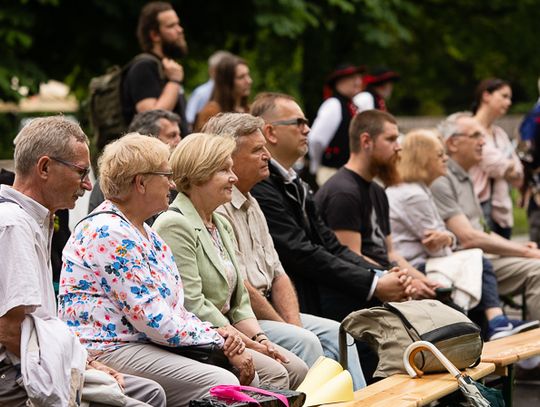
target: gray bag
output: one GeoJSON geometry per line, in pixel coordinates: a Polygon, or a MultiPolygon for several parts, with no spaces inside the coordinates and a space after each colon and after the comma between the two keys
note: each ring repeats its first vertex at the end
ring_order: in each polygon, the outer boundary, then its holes
{"type": "MultiPolygon", "coordinates": [[[[483,343],[480,333],[480,328],[463,314],[447,306],[436,300],[419,300],[420,301],[394,302],[386,303],[381,307],[359,310],[348,315],[341,324],[341,345],[345,344],[345,331],[356,339],[367,342],[372,349],[378,354],[379,362],[373,377],[383,378],[400,373],[406,373],[402,359],[404,350],[414,341],[424,340],[432,343],[459,369],[475,366],[480,362],[483,343]]],[[[425,372],[446,372],[444,366],[429,352],[419,352],[415,359],[416,366],[425,372]]],[[[341,351],[341,363],[346,367],[346,351],[341,351]]],[[[339,346],[342,350],[346,348],[339,346]]]]}

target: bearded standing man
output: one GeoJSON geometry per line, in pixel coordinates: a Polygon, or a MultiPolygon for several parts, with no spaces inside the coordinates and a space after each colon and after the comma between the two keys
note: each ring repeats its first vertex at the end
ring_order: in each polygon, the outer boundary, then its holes
{"type": "Polygon", "coordinates": [[[183,67],[174,60],[187,55],[188,47],[178,15],[170,4],[166,2],[150,2],[142,8],[137,29],[137,35],[141,48],[149,57],[135,60],[128,69],[123,79],[122,86],[122,106],[125,122],[130,123],[134,115],[147,110],[160,109],[172,111],[181,117],[180,126],[182,135],[188,135],[189,131],[185,114],[186,103],[183,86],[184,74],[183,67]]]}
{"type": "Polygon", "coordinates": [[[386,185],[391,185],[397,182],[398,178],[396,165],[401,147],[398,141],[399,134],[396,120],[391,114],[377,110],[369,110],[356,115],[352,120],[349,132],[350,148],[350,155],[346,164],[322,186],[315,196],[315,200],[323,220],[335,233],[340,243],[382,270],[398,265],[401,269],[407,269],[413,278],[412,284],[416,291],[415,298],[435,298],[435,289],[439,284],[430,280],[406,261],[402,256],[393,249],[389,216],[389,206],[385,191],[373,178],[377,177],[386,185]]]}

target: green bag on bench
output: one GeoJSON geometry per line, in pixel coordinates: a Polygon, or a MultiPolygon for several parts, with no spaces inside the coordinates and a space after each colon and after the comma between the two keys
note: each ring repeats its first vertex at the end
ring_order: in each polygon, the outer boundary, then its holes
{"type": "MultiPolygon", "coordinates": [[[[378,354],[379,361],[373,377],[382,378],[401,373],[406,373],[402,358],[404,350],[414,341],[424,340],[432,343],[459,369],[476,366],[480,361],[483,344],[479,327],[466,316],[452,308],[447,306],[436,300],[418,300],[420,301],[394,302],[386,303],[382,306],[357,311],[350,314],[342,321],[341,328],[340,346],[341,352],[341,363],[345,369],[346,361],[345,341],[345,331],[356,339],[364,341],[378,354]]],[[[430,352],[421,352],[416,355],[415,362],[418,367],[425,372],[443,372],[447,370],[442,365],[430,352]]]]}

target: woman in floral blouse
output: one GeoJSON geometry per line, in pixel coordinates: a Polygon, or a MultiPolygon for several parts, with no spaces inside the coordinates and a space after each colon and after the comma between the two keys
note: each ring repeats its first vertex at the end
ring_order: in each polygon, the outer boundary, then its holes
{"type": "Polygon", "coordinates": [[[223,349],[230,362],[239,372],[241,382],[248,383],[252,381],[254,372],[251,356],[243,351],[244,345],[240,337],[222,329],[214,329],[209,322],[203,322],[184,308],[184,295],[182,281],[170,249],[153,229],[144,223],[145,219],[167,209],[172,175],[168,162],[169,148],[157,139],[136,134],[127,135],[107,146],[99,160],[100,172],[100,185],[106,200],[77,225],[63,252],[64,262],[60,280],[59,313],[96,359],[120,371],[153,379],[166,391],[168,406],[186,406],[190,400],[203,396],[211,386],[222,384],[237,384],[238,380],[231,372],[215,366],[204,364],[164,349],[212,343],[223,349]]]}
{"type": "Polygon", "coordinates": [[[183,139],[171,156],[170,162],[174,173],[174,180],[179,193],[171,205],[170,210],[160,215],[153,225],[170,246],[184,282],[187,307],[201,319],[210,321],[215,326],[224,327],[232,332],[240,332],[253,359],[261,384],[279,388],[296,388],[304,378],[308,369],[306,364],[291,352],[271,342],[258,323],[251,306],[249,296],[236,263],[236,243],[232,227],[224,217],[214,211],[217,207],[231,200],[233,184],[238,180],[232,169],[233,162],[231,156],[236,144],[233,138],[197,133],[183,139]]]}

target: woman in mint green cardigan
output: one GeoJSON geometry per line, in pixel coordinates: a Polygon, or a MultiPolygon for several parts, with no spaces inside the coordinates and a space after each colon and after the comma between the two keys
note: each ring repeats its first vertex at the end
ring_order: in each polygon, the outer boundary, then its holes
{"type": "Polygon", "coordinates": [[[172,249],[184,286],[186,308],[203,320],[211,321],[216,327],[223,327],[241,335],[248,351],[252,355],[261,385],[283,388],[296,388],[303,379],[308,369],[304,362],[292,353],[270,342],[260,327],[252,310],[248,293],[243,284],[243,276],[239,273],[235,257],[236,244],[233,230],[225,218],[214,212],[217,207],[231,200],[233,186],[238,179],[232,170],[233,162],[231,156],[236,144],[233,138],[198,133],[182,140],[171,156],[170,161],[174,173],[173,177],[179,193],[167,212],[159,216],[153,226],[172,249]]]}

